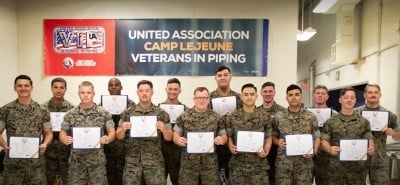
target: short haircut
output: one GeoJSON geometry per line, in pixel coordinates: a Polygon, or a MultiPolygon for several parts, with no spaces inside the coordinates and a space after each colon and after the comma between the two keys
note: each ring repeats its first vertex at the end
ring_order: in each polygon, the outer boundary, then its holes
{"type": "Polygon", "coordinates": [[[82,81],[79,86],[79,87],[84,86],[91,86],[94,90],[94,86],[92,82],[88,81],[82,81]]]}
{"type": "Polygon", "coordinates": [[[216,74],[221,71],[225,70],[225,69],[229,71],[230,74],[231,72],[231,71],[229,67],[225,66],[220,66],[215,70],[215,74],[216,74]]]}
{"type": "Polygon", "coordinates": [[[208,89],[205,87],[199,87],[195,88],[193,93],[194,93],[195,96],[196,92],[200,92],[207,91],[207,93],[209,93],[208,89]]]}
{"type": "Polygon", "coordinates": [[[33,82],[29,76],[25,75],[19,75],[15,78],[14,83],[15,86],[17,82],[17,81],[21,79],[25,80],[29,80],[31,86],[33,86],[33,82]]]}
{"type": "Polygon", "coordinates": [[[298,85],[292,84],[288,86],[286,91],[286,95],[289,91],[297,89],[301,92],[299,93],[302,93],[302,90],[298,85]]]}
{"type": "Polygon", "coordinates": [[[60,77],[58,77],[54,78],[51,82],[51,86],[53,86],[54,83],[59,82],[64,83],[65,87],[67,87],[67,83],[65,79],[60,77]]]}
{"type": "Polygon", "coordinates": [[[138,89],[140,85],[146,85],[146,84],[150,86],[151,89],[153,89],[153,85],[151,81],[146,80],[142,80],[137,83],[137,87],[138,89]]]}
{"type": "Polygon", "coordinates": [[[267,81],[269,82],[265,82],[262,86],[261,89],[262,89],[268,86],[272,86],[273,88],[274,90],[275,88],[275,84],[273,82],[267,81]]]}
{"type": "Polygon", "coordinates": [[[353,91],[356,95],[356,89],[352,87],[346,87],[342,89],[341,89],[340,93],[340,97],[341,97],[348,91],[353,91]]]}
{"type": "Polygon", "coordinates": [[[255,84],[249,83],[245,84],[244,84],[241,89],[241,91],[242,93],[244,89],[247,88],[253,88],[257,93],[257,88],[253,85],[255,84]]]}
{"type": "Polygon", "coordinates": [[[327,87],[324,85],[318,85],[314,87],[313,92],[314,94],[317,89],[323,89],[327,91],[325,92],[329,92],[327,87]]]}
{"type": "Polygon", "coordinates": [[[180,81],[176,78],[172,78],[168,80],[167,83],[168,84],[175,83],[179,85],[180,87],[181,85],[180,81]]]}
{"type": "Polygon", "coordinates": [[[374,87],[378,88],[379,91],[381,91],[381,89],[379,85],[377,84],[367,84],[364,89],[364,92],[366,92],[368,87],[374,87]]]}

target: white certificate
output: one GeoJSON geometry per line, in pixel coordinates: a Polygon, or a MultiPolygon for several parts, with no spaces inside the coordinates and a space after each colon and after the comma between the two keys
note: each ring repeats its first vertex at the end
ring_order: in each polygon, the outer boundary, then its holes
{"type": "Polygon", "coordinates": [[[100,139],[102,134],[102,130],[101,127],[73,127],[72,130],[73,141],[72,146],[73,149],[98,149],[102,147],[100,143],[100,139]]]}
{"type": "Polygon", "coordinates": [[[296,156],[308,154],[313,154],[313,138],[311,134],[301,134],[299,135],[287,135],[285,136],[286,148],[286,155],[289,156],[296,156]]]}
{"type": "Polygon", "coordinates": [[[176,123],[176,120],[179,115],[184,111],[184,105],[176,104],[160,104],[160,108],[161,108],[167,112],[169,115],[171,124],[172,123],[176,123]]]}
{"type": "Polygon", "coordinates": [[[50,119],[52,127],[52,131],[57,131],[57,132],[61,131],[61,125],[63,121],[64,115],[65,117],[66,112],[50,112],[50,119]]]}
{"type": "Polygon", "coordinates": [[[387,128],[388,123],[389,119],[389,112],[387,111],[362,111],[362,116],[368,120],[369,120],[371,126],[371,130],[374,131],[382,131],[387,128]]]}
{"type": "Polygon", "coordinates": [[[9,158],[39,158],[39,152],[40,138],[38,137],[26,137],[14,136],[10,136],[8,141],[9,143],[8,144],[10,148],[9,152],[9,158]]]}
{"type": "Polygon", "coordinates": [[[368,139],[341,139],[340,142],[340,149],[339,160],[342,161],[363,161],[367,160],[367,159],[368,139]]]}
{"type": "Polygon", "coordinates": [[[157,137],[158,133],[157,132],[157,125],[156,127],[157,120],[157,116],[146,116],[142,115],[144,116],[131,116],[130,119],[131,124],[130,135],[131,137],[142,138],[153,137],[157,137]]]}
{"type": "Polygon", "coordinates": [[[236,143],[237,151],[240,152],[249,152],[253,153],[257,152],[261,152],[263,149],[265,139],[264,132],[246,131],[238,131],[237,134],[236,139],[236,143]]]}
{"type": "Polygon", "coordinates": [[[214,111],[220,115],[228,115],[232,113],[235,110],[237,105],[236,98],[235,96],[226,96],[228,97],[224,97],[212,98],[212,107],[214,111]]]}
{"type": "Polygon", "coordinates": [[[118,115],[127,108],[128,102],[128,96],[126,95],[102,95],[101,98],[101,104],[110,114],[114,115],[118,115]]]}
{"type": "Polygon", "coordinates": [[[214,151],[214,132],[188,132],[187,135],[187,153],[213,153],[214,151]]]}
{"type": "Polygon", "coordinates": [[[313,113],[316,117],[318,122],[318,126],[321,127],[323,127],[323,123],[324,124],[326,120],[330,118],[332,114],[332,109],[330,108],[308,108],[306,109],[313,113]]]}

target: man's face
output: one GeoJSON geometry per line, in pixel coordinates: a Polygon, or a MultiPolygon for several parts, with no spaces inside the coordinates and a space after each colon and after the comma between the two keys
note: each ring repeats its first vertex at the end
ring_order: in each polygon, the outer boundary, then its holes
{"type": "Polygon", "coordinates": [[[137,92],[137,94],[139,98],[139,101],[143,103],[150,102],[151,102],[151,98],[153,94],[153,89],[149,86],[151,85],[146,84],[142,84],[138,87],[137,92]]]}
{"type": "Polygon", "coordinates": [[[179,94],[181,93],[181,89],[179,84],[177,83],[168,83],[166,88],[165,89],[165,90],[167,94],[168,99],[173,100],[179,99],[178,98],[179,94]]]}
{"type": "Polygon", "coordinates": [[[274,101],[275,91],[274,87],[272,86],[265,86],[261,91],[260,93],[263,98],[263,101],[267,103],[269,103],[274,101]]]}
{"type": "Polygon", "coordinates": [[[81,103],[87,104],[89,103],[93,103],[93,99],[95,94],[94,90],[92,86],[86,86],[80,85],[79,88],[78,94],[81,101],[81,103]]]}
{"type": "Polygon", "coordinates": [[[376,87],[372,86],[367,86],[366,91],[364,93],[364,98],[366,99],[367,103],[379,103],[380,98],[382,94],[381,94],[380,90],[376,87]]]}
{"type": "Polygon", "coordinates": [[[328,93],[325,89],[319,88],[321,89],[316,89],[314,93],[313,94],[313,102],[317,104],[325,104],[329,97],[328,93]]]}
{"type": "Polygon", "coordinates": [[[223,70],[218,72],[217,72],[215,76],[215,79],[218,87],[223,87],[221,88],[228,87],[230,86],[231,76],[230,72],[226,69],[223,70]]]}
{"type": "Polygon", "coordinates": [[[240,97],[241,97],[242,100],[244,105],[247,106],[254,106],[257,98],[257,93],[255,89],[250,87],[246,87],[248,88],[244,88],[242,92],[240,97]]]}
{"type": "Polygon", "coordinates": [[[54,82],[52,85],[51,90],[54,98],[63,98],[66,92],[67,88],[65,87],[65,83],[61,82],[54,82]]]}
{"type": "Polygon", "coordinates": [[[208,106],[209,106],[210,100],[209,94],[208,92],[204,90],[205,91],[196,91],[193,98],[194,104],[197,110],[203,111],[207,110],[208,106]]]}
{"type": "Polygon", "coordinates": [[[302,99],[303,98],[301,93],[299,89],[293,89],[295,90],[291,90],[287,92],[287,94],[286,99],[290,107],[299,107],[301,105],[302,99]]]}
{"type": "Polygon", "coordinates": [[[108,90],[111,96],[112,95],[121,95],[122,86],[120,81],[116,79],[111,79],[108,84],[108,90]]]}
{"type": "Polygon", "coordinates": [[[31,95],[31,93],[33,89],[32,85],[31,85],[29,80],[25,79],[18,79],[15,84],[14,87],[14,89],[17,93],[18,97],[24,98],[32,96],[31,95]]]}
{"type": "Polygon", "coordinates": [[[343,110],[343,108],[350,109],[354,108],[356,101],[356,95],[354,91],[348,90],[350,91],[346,91],[344,95],[342,95],[339,99],[339,104],[340,102],[343,110]]]}

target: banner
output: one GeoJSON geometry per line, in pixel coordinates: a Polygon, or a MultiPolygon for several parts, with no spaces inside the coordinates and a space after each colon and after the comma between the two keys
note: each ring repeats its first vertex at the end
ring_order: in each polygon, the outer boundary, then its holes
{"type": "Polygon", "coordinates": [[[111,19],[77,19],[67,20],[44,20],[44,70],[46,75],[115,75],[115,20],[111,19]]]}
{"type": "Polygon", "coordinates": [[[233,75],[238,76],[267,76],[268,31],[269,23],[267,19],[125,19],[120,20],[116,20],[116,74],[121,75],[152,75],[213,76],[215,69],[219,66],[224,65],[230,67],[233,75]]]}

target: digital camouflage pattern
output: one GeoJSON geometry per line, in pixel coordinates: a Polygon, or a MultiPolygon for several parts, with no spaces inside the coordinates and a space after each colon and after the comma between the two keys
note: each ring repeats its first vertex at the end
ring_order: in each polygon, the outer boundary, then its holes
{"type": "MultiPolygon", "coordinates": [[[[7,137],[14,136],[27,136],[42,137],[43,130],[51,128],[50,119],[50,114],[48,110],[33,100],[29,105],[25,105],[19,104],[16,99],[0,108],[0,129],[6,129],[7,137]]],[[[46,179],[45,158],[39,155],[39,159],[11,159],[6,156],[4,159],[4,183],[8,185],[35,184],[45,184],[47,183],[46,179]]]]}
{"type": "MultiPolygon", "coordinates": [[[[359,114],[355,113],[349,116],[343,115],[341,113],[332,117],[326,121],[322,129],[322,135],[321,139],[329,142],[331,146],[339,146],[340,139],[371,139],[372,137],[369,121],[364,118],[359,114]]],[[[331,185],[342,185],[346,184],[359,185],[365,184],[366,180],[367,170],[365,161],[355,162],[339,161],[338,156],[332,156],[330,155],[326,166],[328,173],[326,184],[331,185]]]]}
{"type": "MultiPolygon", "coordinates": [[[[161,185],[166,184],[166,180],[164,177],[165,170],[164,169],[164,162],[161,149],[161,132],[157,130],[158,138],[129,138],[129,136],[124,139],[127,147],[125,161],[125,166],[123,174],[123,184],[141,184],[141,179],[143,178],[146,184],[154,184],[161,185]]],[[[161,121],[165,123],[164,129],[171,129],[170,121],[168,113],[153,104],[152,104],[150,108],[146,109],[142,107],[139,104],[135,107],[131,107],[127,109],[121,113],[121,118],[119,124],[121,126],[123,122],[129,122],[131,116],[156,115],[158,121],[161,121]]]]}
{"type": "MultiPolygon", "coordinates": [[[[69,176],[68,183],[72,185],[79,184],[84,184],[87,178],[91,185],[107,185],[108,183],[106,176],[106,170],[105,165],[106,161],[104,153],[102,147],[101,149],[85,150],[76,150],[72,149],[70,155],[69,159],[69,163],[68,176],[69,176]]],[[[62,130],[70,133],[73,127],[101,127],[104,131],[114,127],[114,123],[112,120],[111,114],[102,107],[95,104],[92,108],[88,109],[81,109],[79,106],[72,109],[64,116],[64,120],[62,124],[62,130]]]]}
{"type": "MultiPolygon", "coordinates": [[[[218,169],[218,161],[216,153],[198,154],[190,154],[184,151],[181,157],[181,167],[179,173],[179,185],[195,185],[200,184],[199,179],[202,185],[214,185],[220,184],[218,169]]],[[[218,114],[213,111],[209,109],[205,112],[201,113],[195,111],[193,108],[187,110],[178,117],[173,131],[177,133],[185,138],[188,132],[214,132],[217,136],[225,135],[226,133],[225,125],[221,118],[218,114]]]]}
{"type": "MultiPolygon", "coordinates": [[[[229,162],[230,176],[229,180],[229,184],[233,185],[248,184],[268,184],[268,175],[267,171],[270,167],[267,158],[261,158],[255,153],[239,153],[232,156],[229,162]]],[[[263,109],[255,109],[255,112],[250,113],[246,113],[243,109],[239,109],[230,115],[229,114],[226,125],[228,136],[233,137],[233,140],[236,141],[236,133],[239,131],[253,131],[264,132],[265,138],[272,135],[272,122],[271,118],[267,112],[263,109]]]]}
{"type": "MultiPolygon", "coordinates": [[[[296,184],[312,184],[313,178],[312,180],[313,160],[311,159],[305,158],[302,156],[286,156],[285,150],[278,148],[277,158],[275,164],[276,168],[275,177],[277,185],[296,184]]],[[[280,139],[280,137],[284,139],[286,135],[303,134],[312,134],[313,138],[317,138],[321,137],[320,130],[319,132],[317,120],[315,115],[309,111],[302,109],[301,108],[300,112],[294,113],[288,111],[276,113],[276,121],[273,127],[273,135],[280,139]]]]}

